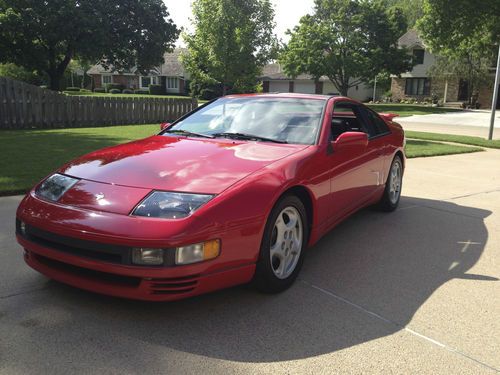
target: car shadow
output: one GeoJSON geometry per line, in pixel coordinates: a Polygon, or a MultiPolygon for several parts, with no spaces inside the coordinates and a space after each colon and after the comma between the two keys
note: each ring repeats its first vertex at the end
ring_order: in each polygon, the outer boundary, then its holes
{"type": "MultiPolygon", "coordinates": [[[[130,348],[131,343],[146,343],[157,347],[213,358],[245,362],[271,362],[300,359],[333,352],[392,334],[404,327],[429,297],[445,283],[456,278],[492,281],[497,279],[487,275],[475,275],[467,272],[480,258],[488,238],[488,232],[484,222],[490,211],[440,201],[403,197],[400,209],[390,214],[367,210],[360,211],[331,232],[310,249],[298,282],[290,289],[278,295],[260,294],[247,287],[239,287],[172,303],[147,303],[116,299],[85,292],[50,281],[43,298],[56,311],[64,311],[69,317],[42,329],[32,330],[28,346],[66,336],[80,340],[80,345],[71,350],[91,350],[89,345],[114,345],[108,356],[124,351],[137,370],[148,368],[154,360],[150,354],[147,358],[130,348]],[[366,313],[363,309],[384,317],[385,321],[366,313]],[[123,337],[110,343],[109,337],[123,337]]],[[[35,348],[41,356],[53,357],[49,344],[35,348]]],[[[92,361],[104,361],[110,358],[96,356],[92,361]]],[[[25,319],[29,316],[30,305],[26,305],[25,319]]]]}

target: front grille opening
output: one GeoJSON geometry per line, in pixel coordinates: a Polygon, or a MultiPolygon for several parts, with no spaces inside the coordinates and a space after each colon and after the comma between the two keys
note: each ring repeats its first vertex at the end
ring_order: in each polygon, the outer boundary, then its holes
{"type": "Polygon", "coordinates": [[[174,278],[155,278],[151,280],[151,294],[160,295],[170,295],[188,293],[194,291],[198,283],[198,277],[201,275],[191,275],[189,276],[180,277],[174,278]]]}
{"type": "Polygon", "coordinates": [[[45,239],[32,234],[30,234],[27,239],[30,241],[45,247],[49,248],[70,254],[82,257],[105,261],[112,263],[122,263],[122,256],[118,254],[113,254],[109,253],[90,250],[66,245],[45,239]]]}
{"type": "Polygon", "coordinates": [[[114,285],[132,287],[138,287],[141,282],[141,278],[120,275],[97,271],[72,265],[39,255],[32,252],[30,255],[34,257],[36,261],[50,268],[72,274],[84,278],[105,283],[110,285],[114,285]]]}

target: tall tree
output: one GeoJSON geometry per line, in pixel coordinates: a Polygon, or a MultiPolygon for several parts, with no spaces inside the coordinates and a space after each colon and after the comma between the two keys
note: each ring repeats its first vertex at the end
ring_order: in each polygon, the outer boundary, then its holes
{"type": "Polygon", "coordinates": [[[183,62],[191,75],[192,87],[201,87],[213,85],[221,87],[222,94],[225,95],[228,89],[235,91],[245,91],[254,89],[256,83],[256,78],[263,66],[273,57],[277,42],[275,34],[274,10],[269,0],[195,0],[192,7],[193,15],[194,33],[183,35],[189,51],[183,55],[183,62]]]}
{"type": "Polygon", "coordinates": [[[423,6],[424,0],[384,0],[388,7],[400,8],[405,17],[408,25],[408,29],[414,28],[417,22],[423,15],[423,6]]]}
{"type": "Polygon", "coordinates": [[[384,3],[379,1],[333,0],[315,0],[314,13],[301,18],[298,26],[288,32],[291,37],[289,43],[285,47],[280,58],[286,72],[293,77],[303,73],[311,74],[316,80],[325,75],[337,87],[342,95],[347,95],[348,89],[363,82],[368,82],[379,74],[397,74],[410,70],[412,66],[411,58],[406,50],[398,48],[397,40],[406,30],[407,26],[402,13],[398,8],[388,10],[384,3]]]}
{"type": "Polygon", "coordinates": [[[468,80],[468,97],[470,103],[474,89],[484,82],[488,74],[487,65],[492,66],[500,38],[500,2],[496,0],[483,0],[478,2],[467,0],[424,0],[424,16],[417,24],[421,35],[430,49],[441,57],[430,72],[435,75],[451,74],[468,80]]]}
{"type": "Polygon", "coordinates": [[[50,88],[54,90],[60,89],[60,82],[71,60],[75,58],[85,60],[100,61],[105,65],[120,69],[136,66],[143,71],[162,62],[164,52],[172,48],[178,36],[178,31],[172,20],[168,19],[169,14],[162,0],[74,0],[0,0],[0,62],[10,62],[28,69],[46,73],[50,81],[50,88]]]}

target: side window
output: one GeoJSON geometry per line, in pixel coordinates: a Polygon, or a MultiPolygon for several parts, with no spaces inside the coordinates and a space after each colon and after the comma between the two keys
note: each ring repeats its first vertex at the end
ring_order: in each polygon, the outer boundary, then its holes
{"type": "Polygon", "coordinates": [[[365,121],[369,127],[373,128],[374,135],[370,135],[373,136],[380,135],[382,134],[389,133],[390,130],[384,120],[381,119],[376,113],[369,109],[365,107],[364,106],[361,110],[366,119],[365,121]]]}
{"type": "Polygon", "coordinates": [[[351,102],[339,102],[335,104],[333,110],[331,130],[330,135],[331,133],[330,139],[333,141],[337,139],[340,134],[347,132],[363,132],[363,122],[361,117],[356,109],[356,104],[351,102]]]}

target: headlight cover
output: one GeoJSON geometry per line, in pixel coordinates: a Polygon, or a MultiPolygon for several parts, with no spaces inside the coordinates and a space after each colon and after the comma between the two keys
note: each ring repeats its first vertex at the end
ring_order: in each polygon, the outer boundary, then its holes
{"type": "Polygon", "coordinates": [[[214,195],[168,192],[167,192],[155,191],[149,195],[133,210],[132,215],[135,216],[139,216],[169,219],[179,219],[184,218],[190,215],[214,197],[214,195]]]}
{"type": "Polygon", "coordinates": [[[80,180],[78,179],[57,173],[52,175],[42,182],[39,186],[35,191],[36,195],[47,200],[53,201],[57,201],[73,186],[80,180]]]}

